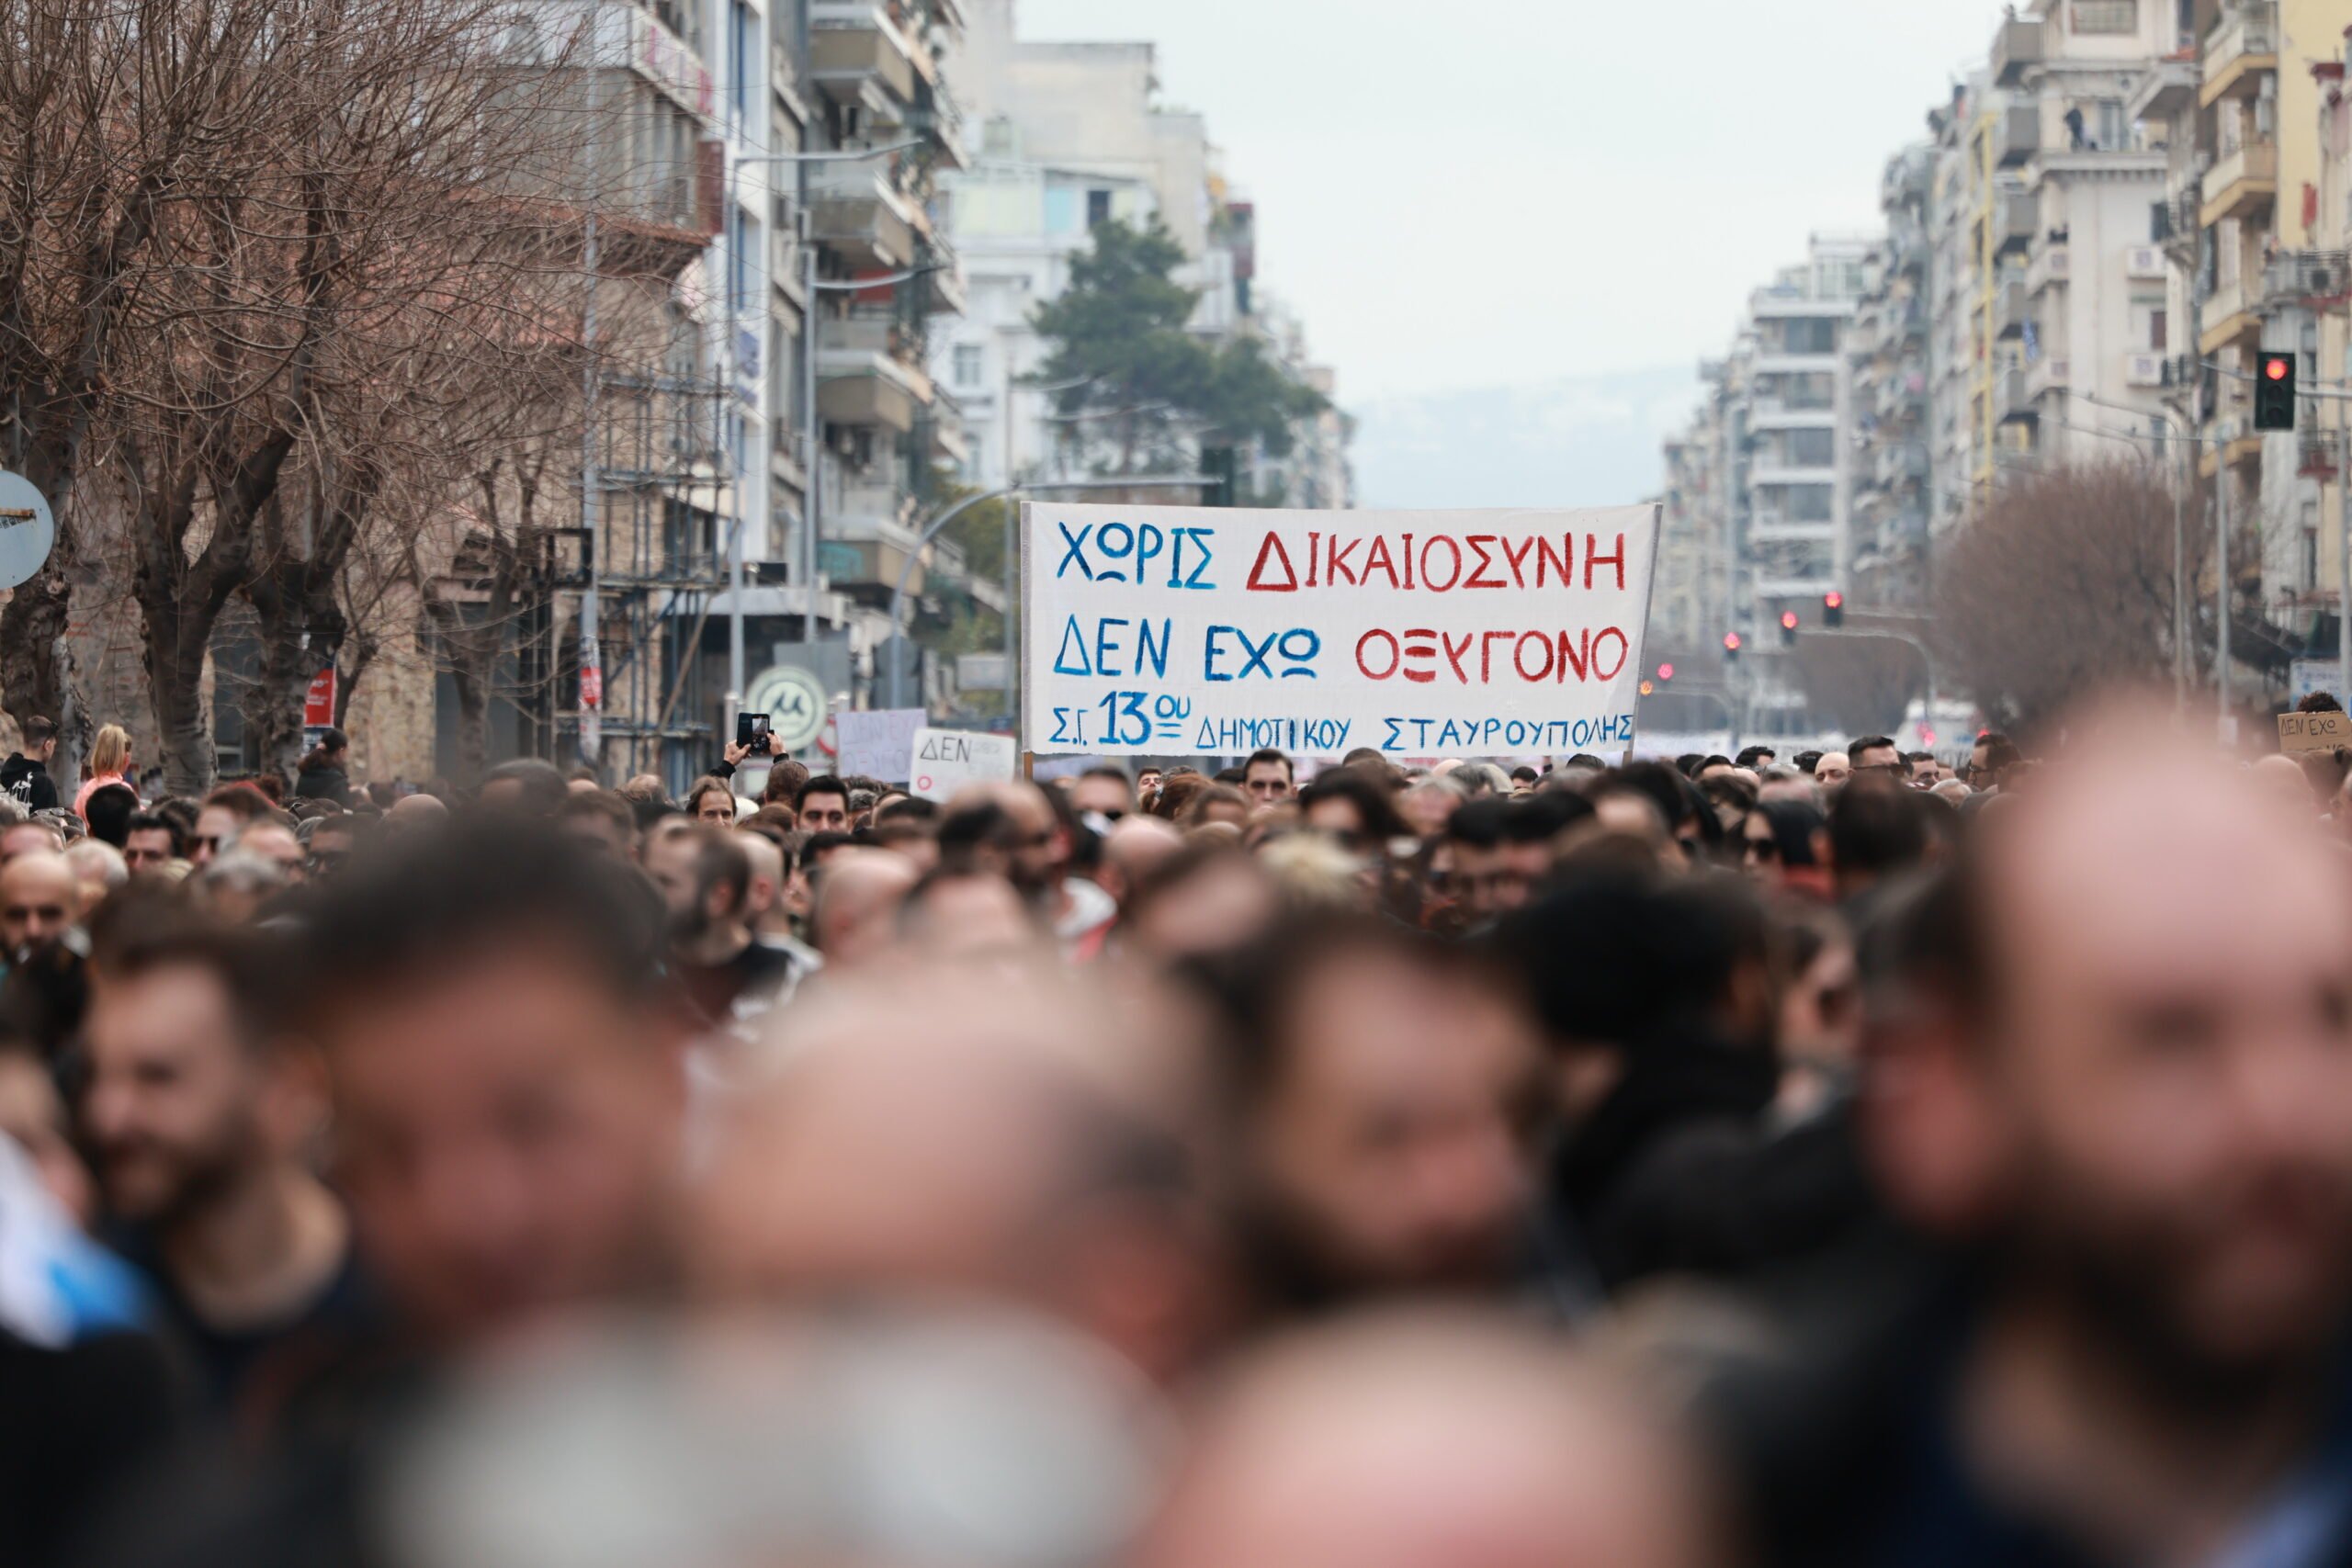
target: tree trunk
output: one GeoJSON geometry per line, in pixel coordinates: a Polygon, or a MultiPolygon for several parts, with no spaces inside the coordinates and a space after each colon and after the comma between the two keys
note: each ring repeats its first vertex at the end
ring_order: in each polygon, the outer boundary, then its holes
{"type": "Polygon", "coordinates": [[[0,701],[20,727],[32,716],[44,716],[63,724],[56,761],[61,770],[76,764],[86,749],[89,718],[75,685],[71,652],[65,639],[71,604],[71,583],[62,560],[64,540],[61,537],[59,553],[28,581],[15,589],[0,610],[0,701]],[[66,724],[70,710],[77,724],[66,724]]]}
{"type": "Polygon", "coordinates": [[[245,718],[257,743],[261,767],[292,784],[304,749],[304,705],[311,683],[319,672],[334,665],[346,629],[345,618],[333,593],[330,578],[321,586],[322,573],[309,563],[289,561],[249,584],[245,594],[256,612],[262,644],[261,675],[245,718]]]}

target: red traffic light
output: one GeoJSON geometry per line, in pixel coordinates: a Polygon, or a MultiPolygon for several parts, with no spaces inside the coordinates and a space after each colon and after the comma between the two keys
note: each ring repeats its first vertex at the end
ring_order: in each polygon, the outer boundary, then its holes
{"type": "Polygon", "coordinates": [[[1781,625],[1785,630],[1793,631],[1797,629],[1800,624],[1799,615],[1793,611],[1788,611],[1783,613],[1781,618],[1781,625]]]}
{"type": "Polygon", "coordinates": [[[1734,632],[1725,634],[1722,643],[1726,651],[1736,652],[1742,645],[1742,639],[1739,634],[1734,632]]]}
{"type": "Polygon", "coordinates": [[[1673,663],[1668,662],[1660,664],[1657,668],[1657,681],[1662,682],[1669,682],[1673,679],[1675,669],[1673,663]]]}
{"type": "Polygon", "coordinates": [[[1824,599],[1825,607],[1830,609],[1838,609],[1842,607],[1843,602],[1842,592],[1833,591],[1825,594],[1824,599]]]}
{"type": "Polygon", "coordinates": [[[2264,375],[2268,380],[2278,381],[2286,379],[2291,373],[2292,367],[2291,362],[2286,355],[2267,355],[2264,360],[2264,375]]]}

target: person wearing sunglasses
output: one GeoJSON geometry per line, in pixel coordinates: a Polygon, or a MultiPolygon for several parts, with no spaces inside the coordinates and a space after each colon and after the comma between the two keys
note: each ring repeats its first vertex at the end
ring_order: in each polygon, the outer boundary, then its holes
{"type": "Polygon", "coordinates": [[[1743,863],[1750,876],[1822,898],[1833,892],[1828,859],[1827,820],[1819,808],[1807,802],[1782,799],[1761,801],[1747,816],[1742,827],[1743,863]]]}
{"type": "Polygon", "coordinates": [[[1115,765],[1102,764],[1089,769],[1071,784],[1070,803],[1080,818],[1098,817],[1107,823],[1116,824],[1136,809],[1134,790],[1125,771],[1115,765]]]}

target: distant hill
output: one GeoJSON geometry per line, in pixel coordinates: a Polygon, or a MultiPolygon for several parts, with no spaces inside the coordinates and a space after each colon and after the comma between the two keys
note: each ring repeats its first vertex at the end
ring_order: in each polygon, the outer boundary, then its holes
{"type": "Polygon", "coordinates": [[[1569,378],[1538,384],[1396,397],[1349,407],[1360,422],[1353,450],[1363,506],[1408,508],[1622,504],[1655,495],[1662,487],[1661,441],[1689,422],[1700,393],[1694,365],[1569,378]]]}

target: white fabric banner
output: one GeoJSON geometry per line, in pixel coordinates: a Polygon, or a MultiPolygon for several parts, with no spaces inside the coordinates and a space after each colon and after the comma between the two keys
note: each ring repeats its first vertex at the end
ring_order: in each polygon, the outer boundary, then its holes
{"type": "Polygon", "coordinates": [[[1337,757],[1362,746],[1401,757],[1620,752],[1631,744],[1658,525],[1655,505],[1601,510],[1375,513],[1156,508],[1033,503],[1023,506],[1023,736],[1034,753],[1242,754],[1268,746],[1298,755],[1337,757]]]}

